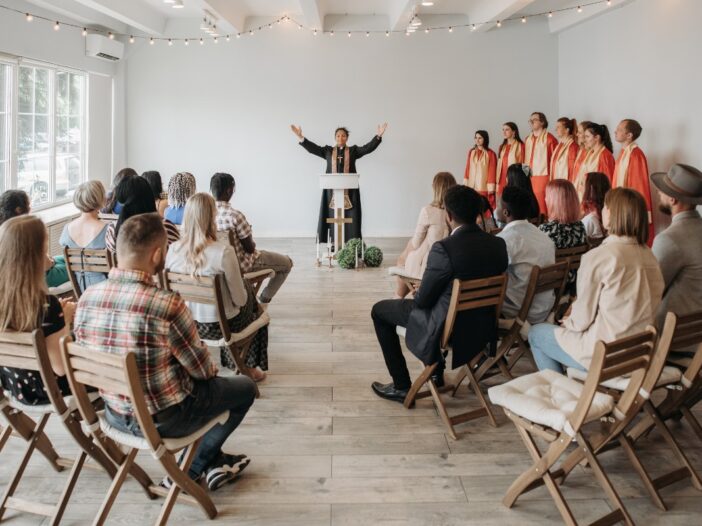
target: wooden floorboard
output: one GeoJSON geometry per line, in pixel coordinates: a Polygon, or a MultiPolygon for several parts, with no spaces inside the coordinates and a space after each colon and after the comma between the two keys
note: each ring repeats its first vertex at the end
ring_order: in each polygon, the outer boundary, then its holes
{"type": "MultiPolygon", "coordinates": [[[[387,272],[404,246],[405,239],[376,240],[385,253],[383,268],[354,271],[314,267],[314,243],[310,240],[261,240],[259,247],[289,253],[296,264],[288,280],[270,307],[269,378],[260,385],[262,395],[225,447],[225,451],[247,453],[253,460],[241,480],[212,494],[219,511],[218,523],[265,526],[293,525],[308,526],[379,525],[383,526],[536,525],[561,524],[561,517],[543,487],[523,496],[511,510],[500,503],[508,486],[531,461],[511,423],[497,410],[498,428],[491,428],[483,418],[457,427],[459,441],[448,438],[430,399],[418,401],[413,410],[377,398],[369,388],[372,381],[390,381],[373,331],[370,310],[375,301],[392,297],[394,285],[387,272]]],[[[702,513],[702,495],[683,480],[662,491],[672,510],[664,514],[653,506],[621,451],[611,451],[601,461],[638,524],[657,525],[697,524],[702,513]]],[[[587,468],[578,467],[563,489],[578,520],[589,522],[611,509],[587,468]]],[[[90,523],[109,485],[106,477],[96,471],[83,471],[62,523],[80,525],[90,523]]],[[[108,524],[137,525],[154,523],[161,503],[148,501],[134,482],[128,480],[114,507],[108,524]]],[[[51,501],[66,475],[53,472],[39,456],[32,460],[17,494],[51,501]]],[[[655,432],[640,444],[647,466],[666,468],[674,460],[655,432]]],[[[13,438],[0,454],[0,492],[4,487],[23,447],[13,438]]],[[[702,470],[702,445],[684,425],[675,428],[692,461],[702,470]]],[[[171,524],[206,524],[200,510],[178,504],[171,517],[171,524]]],[[[62,454],[70,455],[76,450],[59,425],[51,421],[48,430],[62,454]]],[[[477,406],[464,386],[447,404],[450,414],[477,406]]],[[[9,512],[2,524],[15,525],[47,524],[43,518],[9,512]]],[[[147,453],[137,459],[157,481],[162,476],[155,461],[147,453]]],[[[416,377],[422,366],[407,354],[411,373],[416,377]]]]}

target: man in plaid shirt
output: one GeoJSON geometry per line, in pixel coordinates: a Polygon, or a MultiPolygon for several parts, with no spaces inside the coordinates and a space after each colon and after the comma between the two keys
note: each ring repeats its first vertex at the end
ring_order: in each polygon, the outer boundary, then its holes
{"type": "MultiPolygon", "coordinates": [[[[233,479],[250,461],[243,455],[234,456],[222,453],[221,446],[243,419],[255,398],[255,384],[247,376],[220,378],[206,346],[201,342],[190,312],[179,295],[156,287],[151,277],[164,269],[167,237],[161,218],[156,214],[142,214],[130,218],[121,226],[117,242],[118,267],[111,270],[107,280],[86,289],[78,304],[74,323],[75,341],[95,351],[118,354],[135,353],[148,408],[162,437],[176,438],[190,435],[209,421],[225,411],[229,411],[229,418],[224,424],[215,426],[203,438],[190,469],[190,476],[197,481],[203,474],[211,491],[233,479]]],[[[101,391],[106,407],[105,416],[110,424],[121,430],[141,435],[130,401],[118,394],[101,391]]]]}
{"type": "Polygon", "coordinates": [[[253,240],[251,226],[243,213],[233,208],[229,202],[235,191],[235,180],[230,174],[222,173],[217,173],[211,178],[210,189],[212,194],[216,201],[217,211],[216,223],[218,233],[233,233],[232,237],[235,250],[239,258],[242,274],[265,269],[272,269],[275,273],[261,293],[259,299],[261,303],[269,303],[287,278],[293,265],[292,261],[288,256],[281,254],[264,250],[258,251],[253,240]]]}

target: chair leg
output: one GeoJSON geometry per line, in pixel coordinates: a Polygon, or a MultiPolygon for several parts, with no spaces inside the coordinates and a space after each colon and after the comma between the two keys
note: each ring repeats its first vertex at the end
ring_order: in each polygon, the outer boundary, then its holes
{"type": "Polygon", "coordinates": [[[466,377],[467,376],[466,371],[470,366],[467,364],[460,368],[454,379],[453,384],[454,382],[454,388],[451,395],[453,397],[455,397],[458,390],[461,384],[466,377]]]}
{"type": "Polygon", "coordinates": [[[667,512],[667,507],[661,496],[657,490],[653,481],[635,452],[632,442],[626,435],[621,435],[619,438],[619,442],[633,467],[641,479],[644,486],[654,504],[660,509],[667,512]]]}
{"type": "Polygon", "coordinates": [[[468,367],[466,370],[466,374],[469,380],[469,387],[471,386],[477,397],[481,405],[484,409],[487,415],[489,422],[492,427],[498,427],[497,422],[489,404],[489,403],[482,392],[480,385],[478,381],[471,370],[468,367]]]}
{"type": "MultiPolygon", "coordinates": [[[[36,431],[36,423],[32,419],[22,412],[14,412],[8,408],[4,408],[2,412],[10,426],[16,433],[27,441],[32,440],[36,431]]],[[[59,472],[63,470],[63,466],[59,465],[59,457],[47,435],[42,431],[36,438],[36,448],[47,460],[55,471],[59,472]]]]}
{"type": "Polygon", "coordinates": [[[57,526],[59,525],[67,505],[86,459],[87,453],[82,449],[74,461],[67,481],[57,504],[53,515],[50,519],[49,524],[52,526],[57,526]]]}
{"type": "Polygon", "coordinates": [[[127,454],[119,468],[111,484],[107,494],[103,502],[93,523],[94,526],[102,526],[105,522],[113,504],[127,476],[130,472],[133,463],[138,451],[136,448],[132,448],[127,454]]]}
{"type": "Polygon", "coordinates": [[[9,426],[5,426],[0,433],[0,452],[3,449],[5,444],[8,440],[12,433],[12,428],[9,426]]]}
{"type": "Polygon", "coordinates": [[[427,383],[439,415],[447,428],[449,434],[453,440],[457,440],[457,436],[451,419],[448,414],[444,403],[433,380],[430,377],[427,383]]]}
{"type": "Polygon", "coordinates": [[[98,447],[94,441],[83,433],[80,422],[71,416],[63,422],[66,429],[82,450],[86,453],[112,478],[116,475],[117,469],[115,465],[108,457],[103,450],[98,447]]]}
{"type": "Polygon", "coordinates": [[[691,426],[694,432],[696,433],[700,440],[702,440],[702,426],[696,418],[692,413],[689,408],[685,406],[681,406],[680,410],[690,426],[691,426]]]}
{"type": "MultiPolygon", "coordinates": [[[[629,526],[633,526],[634,523],[624,505],[621,499],[600,464],[590,445],[581,432],[577,432],[576,439],[582,449],[587,459],[593,473],[615,509],[612,513],[605,516],[607,517],[618,517],[629,526]]],[[[601,521],[605,521],[602,517],[601,521]]]]}
{"type": "Polygon", "coordinates": [[[15,472],[10,481],[0,502],[0,521],[7,508],[7,501],[13,496],[32,455],[37,445],[37,441],[42,437],[44,428],[51,414],[45,414],[40,419],[32,433],[31,437],[27,444],[25,451],[15,472]]]}
{"type": "MultiPolygon", "coordinates": [[[[165,454],[160,460],[167,474],[179,489],[178,492],[182,490],[195,499],[203,511],[209,519],[214,519],[217,514],[217,510],[209,495],[205,492],[203,488],[189,477],[186,471],[191,464],[200,441],[199,440],[190,445],[183,462],[183,470],[178,464],[172,454],[165,454]]],[[[171,503],[171,491],[169,494],[159,517],[167,520],[170,509],[174,505],[175,497],[171,503]],[[168,510],[165,506],[170,503],[168,510]]]]}
{"type": "Polygon", "coordinates": [[[403,404],[407,409],[412,408],[415,404],[416,397],[418,393],[434,372],[438,364],[433,364],[427,367],[426,365],[422,372],[412,384],[404,400],[403,404]]]}

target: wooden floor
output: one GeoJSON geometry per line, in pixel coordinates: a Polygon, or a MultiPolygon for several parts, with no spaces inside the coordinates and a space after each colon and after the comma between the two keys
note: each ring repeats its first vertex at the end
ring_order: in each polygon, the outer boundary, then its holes
{"type": "MultiPolygon", "coordinates": [[[[260,240],[260,246],[292,255],[296,268],[270,308],[270,376],[261,386],[262,396],[224,449],[247,454],[253,459],[243,478],[212,495],[219,510],[218,522],[245,525],[482,525],[561,524],[560,516],[545,490],[539,489],[522,498],[511,511],[500,503],[507,486],[529,465],[529,457],[513,426],[500,414],[498,428],[490,428],[485,419],[458,426],[461,438],[455,442],[446,435],[430,400],[419,401],[413,410],[375,397],[370,388],[372,380],[389,380],[372,328],[369,309],[376,300],[392,297],[393,285],[385,268],[393,264],[405,241],[398,239],[376,241],[387,256],[382,268],[357,272],[313,267],[314,246],[311,240],[260,240]]],[[[702,494],[683,481],[663,491],[672,510],[663,514],[652,505],[621,452],[615,451],[604,456],[604,464],[638,525],[698,524],[702,515],[702,494]]],[[[92,519],[109,484],[106,475],[84,470],[67,510],[63,524],[85,524],[92,519]]],[[[606,499],[586,469],[580,467],[563,489],[578,518],[587,523],[609,509],[606,499]]],[[[152,524],[161,504],[147,501],[135,483],[127,482],[110,517],[110,524],[152,524]]],[[[54,497],[62,475],[52,472],[37,454],[18,493],[54,497]]],[[[0,455],[0,491],[17,461],[21,443],[14,438],[0,455]]],[[[646,461],[665,467],[671,460],[656,434],[641,443],[647,452],[646,461]]],[[[171,524],[206,523],[198,509],[179,504],[171,517],[171,524]]],[[[680,430],[694,463],[702,470],[702,447],[683,426],[680,430]]],[[[49,432],[62,453],[74,451],[60,427],[53,422],[49,432]]],[[[40,518],[9,512],[6,524],[41,524],[40,518]]],[[[138,458],[156,479],[161,475],[148,454],[138,458]]],[[[450,404],[450,408],[464,408],[467,394],[463,390],[450,404]]],[[[411,372],[416,375],[418,362],[410,358],[411,372]]]]}

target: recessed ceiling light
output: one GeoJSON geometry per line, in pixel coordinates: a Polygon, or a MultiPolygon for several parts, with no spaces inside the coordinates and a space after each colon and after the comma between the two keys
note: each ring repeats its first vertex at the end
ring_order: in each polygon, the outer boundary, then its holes
{"type": "Polygon", "coordinates": [[[176,9],[180,9],[184,8],[184,4],[182,0],[174,0],[174,2],[172,2],[172,8],[176,9]]]}

